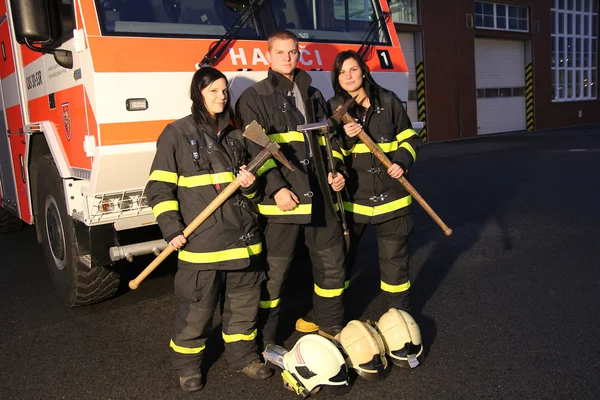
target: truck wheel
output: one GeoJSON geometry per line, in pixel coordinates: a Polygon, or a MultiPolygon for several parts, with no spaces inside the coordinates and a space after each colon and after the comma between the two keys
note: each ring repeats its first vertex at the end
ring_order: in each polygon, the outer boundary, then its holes
{"type": "Polygon", "coordinates": [[[0,207],[0,233],[7,233],[12,232],[18,230],[22,228],[22,222],[17,216],[13,214],[9,211],[2,207],[0,207]]]}
{"type": "Polygon", "coordinates": [[[39,160],[39,171],[44,171],[43,179],[38,179],[37,198],[38,221],[42,239],[42,243],[50,275],[58,294],[68,306],[90,305],[107,299],[115,295],[119,286],[119,274],[103,266],[95,266],[89,267],[80,261],[76,238],[74,222],[67,212],[63,183],[51,155],[46,155],[39,160]]]}

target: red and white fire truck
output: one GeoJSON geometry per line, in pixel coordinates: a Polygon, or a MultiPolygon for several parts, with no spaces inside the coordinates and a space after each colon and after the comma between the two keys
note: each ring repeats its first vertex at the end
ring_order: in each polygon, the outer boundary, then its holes
{"type": "Polygon", "coordinates": [[[293,31],[300,39],[301,57],[299,65],[313,76],[313,83],[328,98],[333,95],[329,73],[336,55],[340,50],[355,49],[363,54],[377,82],[407,99],[408,72],[386,0],[20,0],[0,0],[0,115],[0,232],[8,232],[25,224],[35,224],[38,240],[43,247],[51,277],[59,295],[70,306],[91,304],[109,298],[117,292],[120,278],[115,263],[144,254],[156,253],[167,245],[158,234],[149,240],[124,244],[122,238],[128,232],[156,227],[155,219],[143,193],[155,151],[156,140],[166,124],[190,113],[189,84],[194,71],[204,65],[213,65],[228,75],[233,102],[251,84],[265,77],[267,69],[265,37],[273,30],[283,28],[293,31]]]}

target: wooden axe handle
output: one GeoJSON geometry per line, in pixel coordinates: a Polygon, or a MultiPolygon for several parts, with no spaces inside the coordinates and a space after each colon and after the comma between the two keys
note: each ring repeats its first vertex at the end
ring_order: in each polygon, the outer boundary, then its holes
{"type": "MultiPolygon", "coordinates": [[[[444,232],[446,236],[450,236],[453,230],[449,228],[429,205],[416,190],[406,179],[403,175],[398,180],[409,193],[422,207],[438,225],[444,232]]],[[[371,151],[387,169],[393,164],[383,152],[372,140],[366,133],[362,128],[358,136],[359,138],[371,151]]],[[[346,123],[352,123],[356,121],[347,113],[342,117],[342,121],[346,123]]]]}
{"type": "MultiPolygon", "coordinates": [[[[214,212],[241,186],[238,180],[234,178],[234,180],[208,205],[183,231],[183,235],[187,238],[197,228],[214,212]]],[[[170,255],[175,250],[171,247],[167,246],[137,277],[129,282],[129,287],[133,290],[137,289],[140,283],[170,255]]]]}

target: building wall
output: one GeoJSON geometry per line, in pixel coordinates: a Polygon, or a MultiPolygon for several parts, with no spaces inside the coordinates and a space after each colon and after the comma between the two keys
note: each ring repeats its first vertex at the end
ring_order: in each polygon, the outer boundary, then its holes
{"type": "MultiPolygon", "coordinates": [[[[427,129],[428,141],[439,141],[473,137],[477,136],[477,118],[475,76],[475,62],[474,41],[476,37],[525,40],[531,44],[531,60],[533,64],[534,84],[534,129],[538,130],[585,124],[600,123],[600,100],[594,100],[552,103],[550,41],[551,37],[550,12],[550,2],[546,0],[514,0],[508,1],[498,0],[493,2],[529,7],[529,22],[530,32],[525,33],[479,29],[467,27],[467,14],[471,15],[474,23],[474,0],[422,0],[420,6],[421,27],[423,42],[423,60],[425,68],[427,115],[427,129]],[[581,109],[582,117],[577,116],[581,109]],[[533,31],[539,27],[539,31],[533,31]]],[[[397,31],[413,31],[419,27],[398,24],[397,31]]]]}

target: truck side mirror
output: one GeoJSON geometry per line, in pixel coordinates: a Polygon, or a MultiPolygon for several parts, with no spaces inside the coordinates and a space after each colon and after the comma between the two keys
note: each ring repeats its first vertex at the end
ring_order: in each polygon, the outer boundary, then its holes
{"type": "Polygon", "coordinates": [[[26,43],[26,39],[32,42],[48,42],[52,40],[50,26],[48,19],[48,13],[47,2],[44,0],[10,0],[16,37],[17,41],[22,44],[26,43]]]}
{"type": "Polygon", "coordinates": [[[24,44],[33,51],[53,54],[56,62],[61,66],[69,69],[73,67],[73,56],[71,51],[62,49],[55,49],[33,46],[34,43],[50,44],[56,39],[56,27],[51,24],[51,18],[55,18],[58,4],[52,3],[55,8],[49,9],[48,4],[49,2],[45,0],[10,0],[13,22],[15,29],[15,35],[18,43],[24,44]]]}

